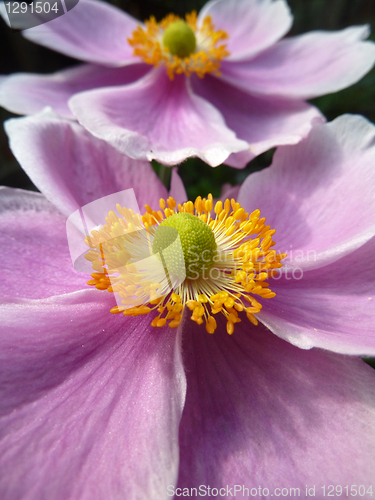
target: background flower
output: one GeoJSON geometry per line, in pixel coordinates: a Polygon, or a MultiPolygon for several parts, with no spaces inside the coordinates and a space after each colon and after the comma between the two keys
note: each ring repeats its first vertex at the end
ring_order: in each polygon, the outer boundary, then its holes
{"type": "MultiPolygon", "coordinates": [[[[353,2],[342,0],[333,3],[328,0],[310,0],[304,3],[297,0],[289,0],[289,4],[294,15],[294,21],[289,35],[297,35],[313,30],[336,30],[345,28],[350,25],[374,24],[375,20],[375,4],[370,0],[360,0],[353,2]]],[[[0,30],[0,45],[7,47],[0,61],[0,73],[6,74],[18,72],[37,73],[51,73],[73,65],[74,60],[59,53],[33,43],[7,28],[0,30]]],[[[266,167],[271,163],[273,150],[269,150],[252,160],[245,169],[236,169],[223,165],[218,169],[213,169],[197,157],[189,158],[178,166],[178,173],[182,178],[190,199],[209,192],[218,198],[224,183],[232,185],[241,183],[249,173],[266,167]]],[[[360,82],[341,91],[314,99],[313,103],[320,109],[329,120],[347,112],[364,115],[375,123],[375,101],[374,86],[375,69],[372,69],[360,82]]],[[[170,0],[145,0],[141,2],[134,0],[116,0],[116,5],[121,7],[140,20],[148,19],[154,13],[157,19],[163,18],[172,10],[180,16],[195,9],[199,11],[205,4],[205,0],[182,0],[177,3],[170,0]]],[[[0,129],[0,184],[29,189],[36,189],[13,156],[8,147],[4,131],[0,129]]],[[[0,118],[4,120],[13,114],[0,107],[0,118]]],[[[171,169],[165,169],[163,182],[168,184],[168,177],[171,173],[171,169]]],[[[160,166],[154,160],[153,167],[158,173],[160,166]]],[[[374,40],[374,33],[369,36],[374,40]]]]}
{"type": "MultiPolygon", "coordinates": [[[[306,485],[333,484],[371,484],[374,467],[374,372],[359,359],[342,354],[374,353],[373,308],[368,300],[374,293],[374,203],[372,195],[375,127],[360,117],[341,117],[331,124],[315,126],[308,138],[296,146],[279,148],[272,167],[249,178],[238,193],[247,210],[258,207],[277,230],[277,246],[316,251],[317,259],[298,263],[304,271],[304,280],[287,280],[286,274],[279,279],[279,301],[261,318],[274,333],[304,347],[327,347],[341,354],[316,349],[302,350],[272,334],[267,328],[240,323],[231,338],[225,332],[225,322],[218,318],[218,330],[210,336],[188,319],[178,330],[150,328],[150,317],[134,318],[108,314],[114,300],[109,293],[85,289],[83,276],[72,270],[67,248],[63,214],[113,191],[134,187],[139,203],[154,204],[167,193],[146,162],[137,166],[103,142],[94,138],[78,125],[47,114],[10,121],[7,126],[13,152],[45,195],[4,189],[1,198],[0,237],[7,254],[2,267],[0,357],[2,434],[0,461],[2,498],[96,499],[109,498],[167,498],[167,485],[193,488],[205,483],[214,487],[237,484],[253,487],[300,487],[303,497],[306,485]],[[332,286],[319,288],[320,282],[330,277],[332,286]],[[341,189],[346,195],[344,202],[336,194],[341,189]]],[[[186,194],[176,174],[172,180],[173,195],[181,202],[186,194]]],[[[289,270],[296,263],[289,256],[289,270]]]]}
{"type": "Polygon", "coordinates": [[[22,113],[36,111],[49,104],[68,117],[72,112],[87,129],[132,158],[158,160],[166,164],[175,164],[190,156],[198,156],[214,167],[225,161],[234,167],[243,168],[250,159],[276,145],[296,143],[307,134],[314,119],[320,116],[318,109],[306,104],[304,100],[341,89],[359,80],[373,65],[375,58],[375,45],[363,41],[369,34],[368,26],[354,27],[335,33],[313,33],[282,41],[278,41],[291,27],[291,17],[286,1],[221,0],[209,2],[198,15],[197,27],[202,26],[205,17],[210,15],[216,28],[228,33],[227,49],[231,53],[220,62],[220,76],[208,73],[201,79],[196,76],[176,75],[172,82],[162,66],[149,72],[141,58],[132,56],[132,49],[127,41],[137,26],[134,19],[107,4],[91,0],[81,0],[79,4],[67,14],[46,24],[23,32],[27,38],[91,64],[49,76],[27,75],[13,75],[0,86],[0,102],[10,110],[22,113]]]}

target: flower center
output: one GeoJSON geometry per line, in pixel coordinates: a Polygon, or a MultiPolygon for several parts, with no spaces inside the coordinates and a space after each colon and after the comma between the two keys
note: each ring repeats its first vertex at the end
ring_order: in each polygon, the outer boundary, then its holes
{"type": "Polygon", "coordinates": [[[196,45],[196,41],[194,33],[184,20],[171,23],[164,32],[163,39],[163,45],[168,48],[170,53],[179,57],[180,58],[184,58],[189,56],[194,52],[196,45]]]}
{"type": "Polygon", "coordinates": [[[173,80],[175,74],[184,74],[189,77],[194,73],[202,78],[207,73],[213,73],[220,76],[219,68],[221,60],[229,55],[225,44],[220,42],[228,38],[227,33],[221,30],[216,30],[209,15],[198,25],[196,12],[185,15],[185,21],[171,13],[158,24],[153,16],[145,23],[145,27],[140,26],[132,33],[132,37],[127,40],[134,49],[134,56],[139,57],[145,62],[156,67],[164,64],[169,77],[173,80]]]}
{"type": "Polygon", "coordinates": [[[233,333],[235,324],[241,321],[239,313],[245,313],[248,320],[254,324],[259,323],[254,315],[262,309],[261,301],[275,296],[266,280],[276,274],[287,254],[279,254],[272,248],[275,244],[272,238],[276,231],[265,225],[265,219],[260,217],[260,211],[256,210],[250,214],[234,200],[218,201],[214,208],[212,196],[206,198],[197,197],[194,204],[190,201],[178,206],[173,198],[160,199],[160,210],[156,211],[146,205],[146,213],[141,216],[117,204],[118,215],[110,211],[103,228],[91,232],[85,240],[90,249],[84,257],[91,262],[94,272],[88,284],[115,294],[118,305],[111,309],[111,313],[121,313],[133,316],[158,312],[151,322],[152,326],[161,327],[167,324],[172,328],[179,325],[185,308],[191,310],[191,319],[199,325],[205,322],[207,333],[214,333],[216,326],[215,315],[221,313],[226,317],[228,335],[233,333]]]}
{"type": "Polygon", "coordinates": [[[173,215],[162,221],[156,230],[152,247],[154,253],[160,252],[167,253],[166,258],[167,262],[173,262],[173,265],[172,272],[178,273],[182,265],[184,265],[187,279],[201,276],[205,269],[210,269],[214,263],[214,258],[216,254],[217,245],[215,240],[215,236],[211,228],[200,219],[189,213],[179,213],[173,215]],[[177,236],[174,232],[178,232],[180,239],[183,253],[184,263],[176,261],[172,258],[173,248],[173,242],[177,236]],[[172,227],[175,231],[171,231],[172,227]]]}

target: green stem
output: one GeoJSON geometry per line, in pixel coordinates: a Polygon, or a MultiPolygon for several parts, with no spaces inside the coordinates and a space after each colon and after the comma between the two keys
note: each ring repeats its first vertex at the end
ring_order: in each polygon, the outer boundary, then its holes
{"type": "Polygon", "coordinates": [[[159,176],[159,178],[166,188],[169,190],[170,186],[170,184],[172,169],[171,167],[165,167],[164,165],[160,165],[159,176]]]}

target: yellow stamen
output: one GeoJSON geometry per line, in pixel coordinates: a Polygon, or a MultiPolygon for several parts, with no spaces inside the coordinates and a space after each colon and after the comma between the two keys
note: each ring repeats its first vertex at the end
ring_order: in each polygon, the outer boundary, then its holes
{"type": "MultiPolygon", "coordinates": [[[[275,296],[266,280],[274,276],[286,254],[279,254],[272,248],[276,243],[271,239],[275,233],[260,215],[260,211],[256,210],[250,214],[233,199],[213,204],[212,194],[207,199],[197,198],[194,204],[190,201],[178,206],[172,197],[160,200],[159,204],[162,211],[157,212],[147,205],[145,214],[141,216],[117,204],[118,215],[111,211],[106,219],[107,224],[98,230],[93,230],[85,241],[90,248],[85,256],[91,263],[94,271],[88,284],[100,290],[107,290],[118,295],[118,305],[110,310],[115,314],[122,312],[126,316],[146,315],[152,312],[159,313],[150,323],[155,327],[177,327],[180,323],[186,306],[191,312],[191,319],[199,325],[205,323],[207,333],[214,333],[217,327],[215,315],[219,313],[225,315],[228,334],[233,334],[236,324],[241,321],[239,314],[245,314],[250,323],[258,324],[255,314],[261,311],[262,305],[254,296],[264,300],[275,296]],[[168,274],[160,257],[148,269],[137,264],[153,254],[153,242],[159,227],[168,217],[181,218],[178,223],[172,225],[179,234],[186,254],[186,244],[203,249],[206,254],[211,245],[195,245],[194,234],[199,234],[199,238],[212,238],[206,231],[212,232],[217,250],[211,256],[209,266],[200,265],[198,276],[192,277],[186,268],[185,278],[176,284],[172,284],[173,277],[168,274]],[[206,230],[201,232],[186,228],[195,226],[184,226],[184,217],[190,223],[190,217],[195,217],[205,224],[206,230]],[[161,274],[153,266],[163,270],[161,274]],[[176,214],[190,214],[184,216],[176,214]]],[[[200,263],[208,261],[197,256],[200,263]]],[[[185,259],[185,266],[192,263],[185,259]]]]}
{"type": "Polygon", "coordinates": [[[157,67],[164,65],[170,79],[173,80],[175,74],[184,74],[189,77],[194,73],[202,79],[206,73],[220,74],[219,69],[222,60],[230,54],[222,42],[229,37],[225,31],[215,29],[210,16],[206,16],[200,26],[197,25],[197,15],[194,10],[191,14],[186,14],[185,21],[171,13],[158,24],[154,16],[145,22],[145,27],[138,26],[128,41],[134,49],[134,56],[139,57],[146,63],[157,67]],[[180,37],[184,38],[181,43],[180,37]]]}

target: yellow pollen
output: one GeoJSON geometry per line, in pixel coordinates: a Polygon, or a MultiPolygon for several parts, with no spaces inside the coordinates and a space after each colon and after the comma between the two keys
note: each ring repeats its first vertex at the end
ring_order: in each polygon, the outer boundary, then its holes
{"type": "Polygon", "coordinates": [[[128,41],[133,48],[135,57],[139,57],[145,62],[156,67],[164,65],[170,79],[173,80],[175,74],[184,74],[189,77],[194,73],[202,79],[207,72],[219,75],[220,62],[230,54],[226,49],[226,44],[221,43],[229,37],[225,31],[215,29],[210,16],[205,17],[199,27],[197,23],[197,15],[195,11],[185,16],[185,21],[171,13],[159,23],[152,17],[145,23],[145,27],[138,26],[128,41]]]}
{"type": "MultiPolygon", "coordinates": [[[[207,333],[214,333],[217,327],[215,315],[219,313],[225,315],[228,335],[232,335],[237,324],[245,317],[255,325],[259,324],[256,315],[263,306],[258,300],[269,299],[275,296],[266,280],[277,274],[277,269],[282,267],[281,260],[286,257],[286,253],[278,253],[272,248],[275,244],[273,237],[276,231],[267,226],[258,209],[248,214],[234,199],[213,203],[212,195],[208,195],[207,199],[198,197],[195,201],[177,205],[172,197],[160,200],[160,210],[155,211],[147,205],[143,216],[117,204],[116,208],[119,215],[112,211],[106,218],[106,224],[100,229],[92,231],[85,241],[90,248],[84,257],[92,263],[93,271],[89,285],[115,294],[118,306],[111,308],[111,313],[122,313],[127,316],[154,314],[151,326],[160,327],[167,325],[172,328],[179,326],[186,307],[190,314],[190,318],[199,325],[205,324],[207,333]],[[213,233],[216,247],[210,266],[201,268],[199,276],[192,277],[187,271],[182,280],[176,282],[173,273],[167,272],[158,254],[153,252],[153,241],[160,225],[166,226],[167,219],[175,221],[179,217],[195,217],[207,225],[208,237],[213,233]]],[[[187,232],[186,223],[174,222],[171,227],[180,234],[184,252],[186,256],[186,245],[194,244],[195,224],[191,234],[188,238],[179,231],[187,232]]],[[[208,246],[197,246],[202,249],[202,256],[197,255],[197,263],[205,259],[208,246]]],[[[207,233],[199,231],[200,237],[207,233]]]]}

